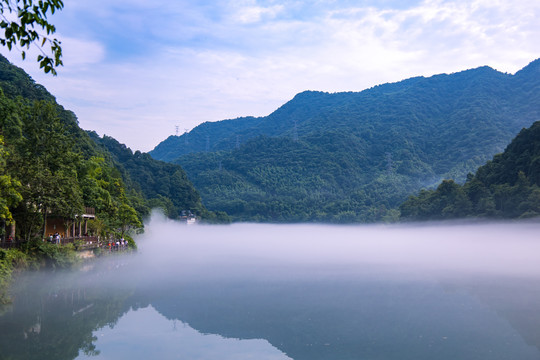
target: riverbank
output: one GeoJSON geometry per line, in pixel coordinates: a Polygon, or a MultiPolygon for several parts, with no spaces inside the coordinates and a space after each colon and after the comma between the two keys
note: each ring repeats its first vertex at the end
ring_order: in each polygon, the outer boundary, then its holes
{"type": "Polygon", "coordinates": [[[9,294],[9,289],[15,280],[16,274],[25,271],[36,271],[46,269],[69,269],[81,264],[94,258],[104,256],[121,251],[135,251],[137,247],[133,239],[128,238],[128,245],[121,249],[110,246],[103,248],[99,247],[92,250],[79,251],[74,244],[53,244],[45,242],[34,242],[25,244],[19,248],[0,249],[0,306],[11,303],[11,298],[9,294]]]}
{"type": "Polygon", "coordinates": [[[8,291],[10,285],[12,281],[13,273],[16,269],[22,269],[27,268],[27,261],[26,263],[27,256],[18,249],[0,249],[0,306],[9,302],[9,298],[8,291]]]}

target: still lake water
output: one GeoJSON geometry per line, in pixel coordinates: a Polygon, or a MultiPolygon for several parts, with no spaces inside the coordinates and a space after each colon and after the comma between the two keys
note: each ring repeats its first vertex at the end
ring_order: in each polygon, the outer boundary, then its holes
{"type": "Polygon", "coordinates": [[[448,224],[413,226],[355,226],[235,224],[230,226],[186,226],[154,216],[139,240],[139,253],[132,256],[115,256],[97,260],[79,271],[32,274],[22,277],[13,290],[14,303],[0,315],[0,359],[311,359],[453,359],[540,359],[540,224],[448,224]]]}

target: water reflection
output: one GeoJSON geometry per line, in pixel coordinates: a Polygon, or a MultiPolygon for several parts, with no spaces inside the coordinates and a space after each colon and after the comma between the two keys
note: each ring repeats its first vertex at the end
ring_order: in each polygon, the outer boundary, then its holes
{"type": "Polygon", "coordinates": [[[13,305],[5,309],[0,319],[0,359],[74,359],[81,352],[89,354],[97,354],[94,343],[96,339],[92,332],[97,328],[107,325],[112,325],[129,309],[128,300],[132,294],[128,289],[111,288],[107,286],[95,286],[103,283],[101,277],[91,276],[87,277],[82,274],[33,274],[22,278],[13,291],[14,300],[13,305]]]}
{"type": "MultiPolygon", "coordinates": [[[[531,308],[514,308],[514,302],[524,294],[506,296],[510,287],[482,285],[483,298],[479,298],[465,288],[451,284],[414,280],[410,281],[381,278],[375,280],[358,278],[341,280],[320,278],[312,281],[221,282],[217,283],[177,283],[173,292],[155,288],[153,306],[168,318],[181,318],[199,331],[237,338],[263,338],[294,359],[346,359],[369,358],[400,359],[511,359],[538,359],[540,354],[534,346],[539,342],[527,344],[521,333],[528,331],[527,324],[522,322],[531,311],[538,312],[538,302],[531,308]],[[512,309],[515,313],[498,313],[506,307],[512,309]]],[[[526,322],[540,324],[537,317],[526,322]]],[[[526,284],[531,287],[540,285],[535,282],[526,284]]],[[[536,293],[535,301],[540,299],[536,293]]]]}
{"type": "Polygon", "coordinates": [[[15,304],[0,317],[0,359],[70,359],[79,358],[120,359],[175,358],[344,359],[540,359],[540,270],[537,265],[540,255],[536,238],[540,226],[534,224],[480,225],[410,228],[239,225],[228,227],[180,227],[176,224],[154,219],[141,241],[141,253],[134,257],[116,257],[96,262],[92,270],[67,274],[41,274],[27,277],[14,289],[15,304]]]}
{"type": "MultiPolygon", "coordinates": [[[[106,327],[95,332],[97,338],[96,347],[100,349],[103,359],[213,359],[228,360],[249,359],[272,360],[283,360],[290,359],[266,341],[257,339],[251,340],[243,340],[223,337],[218,335],[202,334],[182,322],[168,320],[157,312],[152,306],[134,311],[130,311],[123,316],[113,328],[106,327]],[[141,324],[145,325],[141,329],[141,324]]],[[[76,359],[93,359],[93,356],[81,355],[76,359]]]]}

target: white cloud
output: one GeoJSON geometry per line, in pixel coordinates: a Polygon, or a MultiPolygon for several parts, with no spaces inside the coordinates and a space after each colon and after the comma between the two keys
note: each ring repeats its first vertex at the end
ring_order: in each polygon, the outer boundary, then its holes
{"type": "Polygon", "coordinates": [[[62,44],[63,52],[63,61],[66,65],[66,69],[71,69],[69,68],[77,69],[82,66],[84,66],[101,63],[105,56],[105,50],[104,45],[96,41],[79,39],[65,36],[60,36],[58,37],[62,44]]]}
{"type": "MultiPolygon", "coordinates": [[[[174,131],[174,125],[190,129],[202,122],[247,115],[266,115],[302,90],[343,91],[359,91],[377,84],[415,76],[458,71],[487,64],[501,71],[515,72],[540,55],[540,25],[536,19],[540,16],[540,1],[511,2],[479,0],[469,1],[461,0],[447,1],[427,0],[404,9],[380,9],[374,6],[343,6],[340,1],[318,2],[315,8],[309,2],[265,1],[231,1],[225,5],[196,5],[186,2],[157,1],[150,6],[144,1],[134,3],[142,11],[131,12],[126,24],[120,23],[115,27],[124,30],[115,37],[114,33],[106,34],[118,42],[107,44],[103,35],[69,33],[69,26],[62,26],[64,37],[65,69],[60,69],[58,78],[43,75],[29,59],[22,65],[55,95],[61,103],[76,112],[83,127],[111,135],[137,149],[149,150],[174,131]],[[109,62],[108,49],[123,45],[118,38],[143,37],[142,47],[135,55],[109,62]],[[138,23],[147,24],[139,31],[138,23]]],[[[100,1],[100,17],[112,16],[131,1],[110,3],[100,1]]]]}
{"type": "Polygon", "coordinates": [[[247,24],[259,22],[263,19],[272,19],[284,9],[284,5],[275,5],[270,7],[254,6],[243,6],[238,9],[237,10],[233,17],[234,20],[242,24],[247,24]]]}

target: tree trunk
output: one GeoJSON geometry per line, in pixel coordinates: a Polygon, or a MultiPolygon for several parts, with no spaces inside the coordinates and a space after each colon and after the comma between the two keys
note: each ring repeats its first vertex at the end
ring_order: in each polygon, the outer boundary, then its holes
{"type": "Polygon", "coordinates": [[[45,206],[43,210],[43,230],[41,239],[42,241],[45,237],[46,239],[47,221],[47,207],[45,206]]]}
{"type": "Polygon", "coordinates": [[[13,222],[10,224],[9,235],[12,239],[13,243],[15,241],[16,233],[16,222],[14,219],[13,222]]]}

